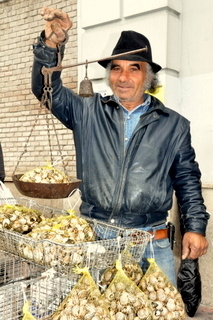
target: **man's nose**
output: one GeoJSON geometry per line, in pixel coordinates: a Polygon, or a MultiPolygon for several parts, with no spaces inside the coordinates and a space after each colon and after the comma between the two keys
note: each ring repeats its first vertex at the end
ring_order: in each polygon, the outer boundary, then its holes
{"type": "Polygon", "coordinates": [[[119,75],[119,80],[122,81],[126,81],[129,77],[129,73],[127,71],[123,70],[122,70],[119,75]]]}

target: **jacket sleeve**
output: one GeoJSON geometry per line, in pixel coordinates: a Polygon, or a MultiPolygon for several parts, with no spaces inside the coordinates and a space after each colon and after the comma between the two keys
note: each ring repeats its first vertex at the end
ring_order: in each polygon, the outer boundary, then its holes
{"type": "MultiPolygon", "coordinates": [[[[51,112],[68,128],[72,130],[77,122],[78,122],[80,117],[82,117],[83,105],[83,99],[77,95],[71,90],[63,86],[61,78],[61,71],[54,71],[51,76],[52,97],[52,101],[51,112]]],[[[43,41],[43,32],[39,38],[38,36],[37,42],[33,45],[34,61],[33,61],[31,85],[32,91],[39,101],[41,101],[44,87],[44,77],[41,70],[43,66],[48,68],[56,66],[57,64],[58,53],[57,49],[48,47],[43,41]]],[[[61,45],[61,58],[63,59],[65,47],[61,45]]]]}
{"type": "Polygon", "coordinates": [[[2,148],[0,143],[0,179],[3,183],[4,182],[5,176],[4,161],[3,157],[3,153],[2,148]]]}
{"type": "MultiPolygon", "coordinates": [[[[34,58],[32,72],[32,91],[36,97],[37,97],[40,101],[43,93],[44,83],[44,78],[42,74],[41,70],[43,66],[47,67],[52,67],[56,66],[58,61],[57,60],[58,55],[57,53],[57,49],[46,46],[47,45],[43,42],[44,36],[44,30],[38,38],[37,37],[37,41],[34,45],[33,43],[33,48],[34,58]]],[[[56,85],[60,82],[60,78],[61,72],[54,72],[52,75],[52,80],[54,81],[56,85]]],[[[65,49],[63,45],[61,48],[62,60],[63,58],[65,49]]]]}
{"type": "Polygon", "coordinates": [[[195,160],[195,152],[191,144],[191,140],[190,129],[188,125],[188,129],[184,134],[179,148],[173,163],[172,168],[170,173],[172,177],[173,185],[176,194],[181,215],[181,221],[183,228],[183,232],[194,232],[199,233],[205,235],[206,231],[207,223],[210,215],[206,210],[206,208],[204,204],[204,200],[202,196],[201,181],[200,182],[201,174],[198,164],[195,160]]]}

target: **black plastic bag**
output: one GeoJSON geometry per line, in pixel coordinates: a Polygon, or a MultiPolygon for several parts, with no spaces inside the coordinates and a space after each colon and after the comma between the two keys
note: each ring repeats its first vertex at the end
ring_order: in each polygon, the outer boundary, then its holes
{"type": "Polygon", "coordinates": [[[199,269],[198,259],[193,260],[191,259],[186,259],[181,261],[181,264],[178,272],[177,279],[177,287],[181,295],[186,308],[186,312],[188,316],[193,317],[195,314],[200,304],[202,295],[202,287],[201,278],[200,274],[199,269]]]}

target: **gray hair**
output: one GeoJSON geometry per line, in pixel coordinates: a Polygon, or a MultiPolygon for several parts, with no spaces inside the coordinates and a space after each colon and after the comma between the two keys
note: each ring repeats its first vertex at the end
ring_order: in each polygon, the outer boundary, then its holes
{"type": "MultiPolygon", "coordinates": [[[[144,84],[144,92],[147,91],[151,93],[154,93],[157,89],[159,86],[159,82],[158,75],[155,73],[154,73],[152,68],[150,64],[148,62],[146,65],[146,76],[144,84]]],[[[112,62],[111,62],[107,65],[106,70],[106,79],[108,86],[109,84],[109,77],[111,69],[111,66],[112,62]]]]}
{"type": "Polygon", "coordinates": [[[154,73],[152,68],[150,64],[148,63],[147,62],[146,69],[146,78],[144,84],[144,91],[147,91],[151,93],[154,93],[157,89],[159,85],[159,81],[158,76],[156,73],[154,73]]]}

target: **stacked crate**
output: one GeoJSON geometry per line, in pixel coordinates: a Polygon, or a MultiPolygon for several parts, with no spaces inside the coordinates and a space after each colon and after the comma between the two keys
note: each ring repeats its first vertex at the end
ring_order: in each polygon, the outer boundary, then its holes
{"type": "Polygon", "coordinates": [[[0,309],[0,320],[21,320],[23,317],[23,307],[29,303],[29,308],[31,315],[35,317],[35,319],[45,319],[55,311],[62,300],[64,299],[78,279],[78,275],[73,275],[72,280],[64,276],[60,276],[56,273],[48,274],[48,271],[45,272],[44,268],[7,253],[0,251],[0,309]]]}

